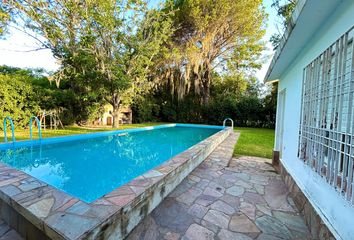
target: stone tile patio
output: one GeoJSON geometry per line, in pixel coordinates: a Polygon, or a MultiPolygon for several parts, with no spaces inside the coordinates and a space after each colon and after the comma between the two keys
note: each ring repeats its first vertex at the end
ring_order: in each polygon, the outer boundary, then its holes
{"type": "Polygon", "coordinates": [[[236,136],[229,137],[164,200],[147,218],[134,229],[128,237],[129,240],[141,239],[146,240],[160,239],[173,240],[181,239],[185,240],[232,239],[246,240],[311,239],[308,229],[294,204],[280,175],[276,173],[271,165],[271,160],[253,157],[230,158],[236,136]]]}
{"type": "Polygon", "coordinates": [[[14,230],[9,227],[7,223],[0,219],[0,240],[23,240],[23,238],[14,230]]]}

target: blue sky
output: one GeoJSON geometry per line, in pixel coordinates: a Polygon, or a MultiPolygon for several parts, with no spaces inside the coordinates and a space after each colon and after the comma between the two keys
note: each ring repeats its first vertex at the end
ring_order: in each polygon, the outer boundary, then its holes
{"type": "MultiPolygon", "coordinates": [[[[37,67],[46,69],[50,71],[55,71],[59,66],[49,50],[30,51],[37,48],[38,46],[37,42],[25,34],[13,29],[10,29],[10,34],[5,38],[7,39],[0,40],[0,65],[6,65],[27,68],[37,68],[37,67]]],[[[267,31],[263,39],[266,43],[267,50],[263,51],[263,58],[264,62],[261,69],[256,72],[256,76],[262,81],[266,72],[273,54],[272,46],[269,42],[270,36],[277,31],[276,25],[277,19],[275,10],[271,6],[272,0],[264,0],[264,5],[269,16],[266,29],[267,31]]],[[[152,0],[149,5],[154,5],[161,0],[152,0]]]]}

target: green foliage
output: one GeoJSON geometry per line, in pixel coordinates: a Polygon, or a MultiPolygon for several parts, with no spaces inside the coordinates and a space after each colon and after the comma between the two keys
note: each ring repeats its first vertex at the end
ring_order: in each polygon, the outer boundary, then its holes
{"type": "Polygon", "coordinates": [[[246,71],[260,67],[258,59],[263,48],[263,44],[260,40],[264,34],[264,22],[266,17],[261,0],[220,0],[216,1],[204,0],[179,0],[173,1],[173,8],[176,12],[174,20],[174,24],[177,29],[174,34],[170,53],[163,64],[162,79],[164,83],[171,86],[171,93],[180,99],[192,92],[199,97],[202,104],[207,104],[210,99],[210,90],[212,83],[215,79],[213,77],[214,71],[221,68],[223,72],[234,71],[246,71]]]}
{"type": "Polygon", "coordinates": [[[10,16],[7,10],[7,9],[4,4],[0,2],[0,37],[4,35],[7,29],[7,25],[10,19],[10,16]]]}
{"type": "MultiPolygon", "coordinates": [[[[199,103],[199,100],[192,95],[188,95],[183,100],[177,101],[174,99],[169,100],[171,101],[166,101],[162,103],[160,117],[162,121],[175,122],[180,122],[199,123],[203,122],[202,117],[202,107],[199,103]]],[[[206,119],[203,121],[205,122],[208,120],[206,119]]]]}
{"type": "Polygon", "coordinates": [[[236,120],[238,115],[238,109],[239,99],[235,99],[235,95],[221,95],[216,98],[212,100],[208,106],[205,106],[203,110],[203,116],[208,119],[208,123],[218,125],[222,124],[223,120],[226,118],[231,118],[236,120]]]}
{"type": "MultiPolygon", "coordinates": [[[[253,127],[261,127],[274,128],[275,124],[275,105],[274,100],[269,94],[264,98],[260,98],[254,90],[255,87],[248,86],[241,94],[236,94],[240,91],[230,92],[225,86],[222,93],[218,92],[213,92],[211,101],[205,105],[200,105],[198,98],[191,94],[187,96],[182,100],[178,101],[167,94],[162,94],[167,91],[161,91],[160,93],[144,98],[150,100],[146,101],[134,101],[133,113],[134,121],[139,122],[149,121],[180,122],[211,124],[220,125],[225,118],[229,117],[234,120],[236,126],[253,127]]],[[[230,89],[235,88],[232,85],[230,89]]]]}
{"type": "Polygon", "coordinates": [[[63,0],[49,1],[43,0],[41,1],[11,1],[7,4],[12,8],[13,14],[19,17],[12,19],[16,24],[22,24],[19,20],[26,19],[26,23],[22,25],[37,33],[46,39],[42,44],[45,47],[51,49],[54,56],[60,60],[62,64],[61,68],[54,77],[58,80],[68,79],[75,82],[76,89],[80,88],[84,94],[90,98],[96,98],[98,103],[102,98],[113,106],[113,125],[118,126],[118,112],[121,104],[130,104],[132,96],[144,93],[152,87],[148,79],[155,66],[155,61],[159,55],[164,45],[173,31],[171,17],[173,12],[168,12],[148,9],[146,1],[137,1],[133,0],[123,1],[108,0],[87,1],[63,0]]]}
{"type": "Polygon", "coordinates": [[[246,92],[250,85],[245,79],[245,77],[241,74],[235,73],[231,73],[233,74],[228,74],[221,76],[214,74],[213,78],[214,80],[212,84],[211,91],[211,92],[213,96],[226,95],[234,95],[239,96],[246,92]]]}
{"type": "Polygon", "coordinates": [[[277,11],[278,16],[282,17],[284,20],[285,21],[284,24],[287,24],[290,20],[293,11],[294,11],[297,1],[298,0],[273,0],[273,2],[271,6],[275,8],[277,11]]]}
{"type": "Polygon", "coordinates": [[[252,96],[248,97],[246,97],[242,98],[240,102],[238,104],[238,113],[235,119],[238,126],[254,126],[258,127],[262,126],[261,120],[262,121],[263,120],[261,116],[261,112],[263,107],[261,102],[259,98],[252,96]]]}
{"type": "MultiPolygon", "coordinates": [[[[291,16],[296,6],[297,2],[297,0],[273,0],[273,2],[271,6],[276,9],[277,13],[277,14],[280,18],[282,22],[282,28],[284,29],[290,21],[291,20],[291,16]]],[[[271,36],[270,41],[275,49],[276,49],[280,42],[282,36],[283,35],[279,33],[275,33],[271,36]]]]}
{"type": "MultiPolygon", "coordinates": [[[[44,76],[44,71],[40,69],[23,69],[5,66],[0,66],[0,73],[3,78],[17,80],[11,85],[13,91],[19,88],[23,85],[30,89],[34,93],[29,97],[18,99],[18,103],[17,106],[26,105],[24,113],[27,119],[22,121],[28,121],[29,115],[38,115],[41,110],[51,110],[62,109],[60,117],[64,125],[79,123],[79,124],[96,117],[100,111],[101,105],[96,98],[91,96],[76,86],[71,85],[70,81],[63,79],[60,85],[58,87],[55,83],[44,76]],[[28,107],[33,105],[37,107],[35,109],[28,107]]],[[[4,104],[10,106],[12,103],[10,98],[4,98],[4,104]]],[[[17,127],[23,127],[29,123],[25,122],[21,122],[17,127]]],[[[13,117],[17,114],[8,111],[5,113],[12,117],[13,117]]],[[[1,90],[0,93],[5,94],[5,91],[1,90]]],[[[13,97],[17,96],[15,91],[13,97]]],[[[9,95],[13,95],[10,91],[9,95]]],[[[4,86],[10,86],[8,83],[7,85],[4,86]]]]}
{"type": "MultiPolygon", "coordinates": [[[[30,82],[30,78],[23,76],[11,76],[0,73],[0,119],[3,120],[6,116],[10,116],[14,120],[14,124],[18,127],[24,127],[28,125],[29,119],[31,116],[36,114],[40,110],[39,104],[36,98],[36,93],[33,87],[30,82]]],[[[2,123],[0,126],[1,130],[3,128],[2,123]]]]}
{"type": "Polygon", "coordinates": [[[149,96],[140,96],[135,98],[131,106],[132,110],[134,114],[133,117],[133,121],[136,123],[152,122],[159,121],[159,120],[158,116],[160,111],[160,107],[151,96],[147,95],[149,96]]]}
{"type": "Polygon", "coordinates": [[[277,99],[278,87],[278,83],[273,83],[273,84],[270,91],[265,97],[263,100],[263,106],[264,106],[263,110],[263,114],[265,117],[267,122],[270,123],[265,127],[270,127],[274,128],[275,126],[276,117],[277,99]]]}
{"type": "Polygon", "coordinates": [[[221,75],[214,73],[211,89],[211,97],[208,104],[201,105],[198,96],[191,93],[185,96],[182,100],[178,100],[169,94],[168,86],[161,86],[154,92],[141,97],[140,101],[134,100],[133,115],[136,122],[148,121],[181,122],[213,124],[220,125],[226,117],[234,119],[236,126],[263,127],[274,128],[275,124],[276,96],[277,89],[273,88],[271,92],[264,97],[262,92],[264,87],[252,76],[247,76],[241,72],[234,71],[230,73],[221,75]]]}

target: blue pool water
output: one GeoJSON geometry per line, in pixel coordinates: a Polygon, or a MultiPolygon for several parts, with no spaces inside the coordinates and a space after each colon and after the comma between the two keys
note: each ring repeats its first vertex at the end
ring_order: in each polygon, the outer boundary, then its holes
{"type": "Polygon", "coordinates": [[[213,128],[187,127],[175,126],[143,131],[126,133],[125,135],[113,133],[98,137],[91,134],[90,138],[31,146],[24,146],[5,150],[1,150],[1,161],[9,165],[26,173],[86,202],[90,202],[100,197],[118,187],[128,182],[134,178],[159,165],[163,162],[219,131],[221,129],[213,128]]]}

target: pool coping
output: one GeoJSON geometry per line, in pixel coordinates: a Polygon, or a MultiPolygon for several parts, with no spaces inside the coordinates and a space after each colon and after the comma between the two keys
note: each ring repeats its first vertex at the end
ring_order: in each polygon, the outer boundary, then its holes
{"type": "MultiPolygon", "coordinates": [[[[150,127],[138,128],[142,131],[159,128],[178,126],[216,128],[221,130],[181,153],[164,162],[160,165],[135,178],[129,182],[117,188],[91,203],[87,203],[25,173],[0,162],[0,200],[7,204],[28,221],[52,239],[90,239],[105,238],[122,239],[148,214],[198,165],[232,132],[232,128],[224,128],[217,126],[186,124],[169,124],[150,127]]],[[[114,133],[127,132],[127,130],[119,130],[114,133]]],[[[133,128],[131,132],[139,130],[133,128]]],[[[108,134],[112,134],[111,130],[108,134]]]]}

